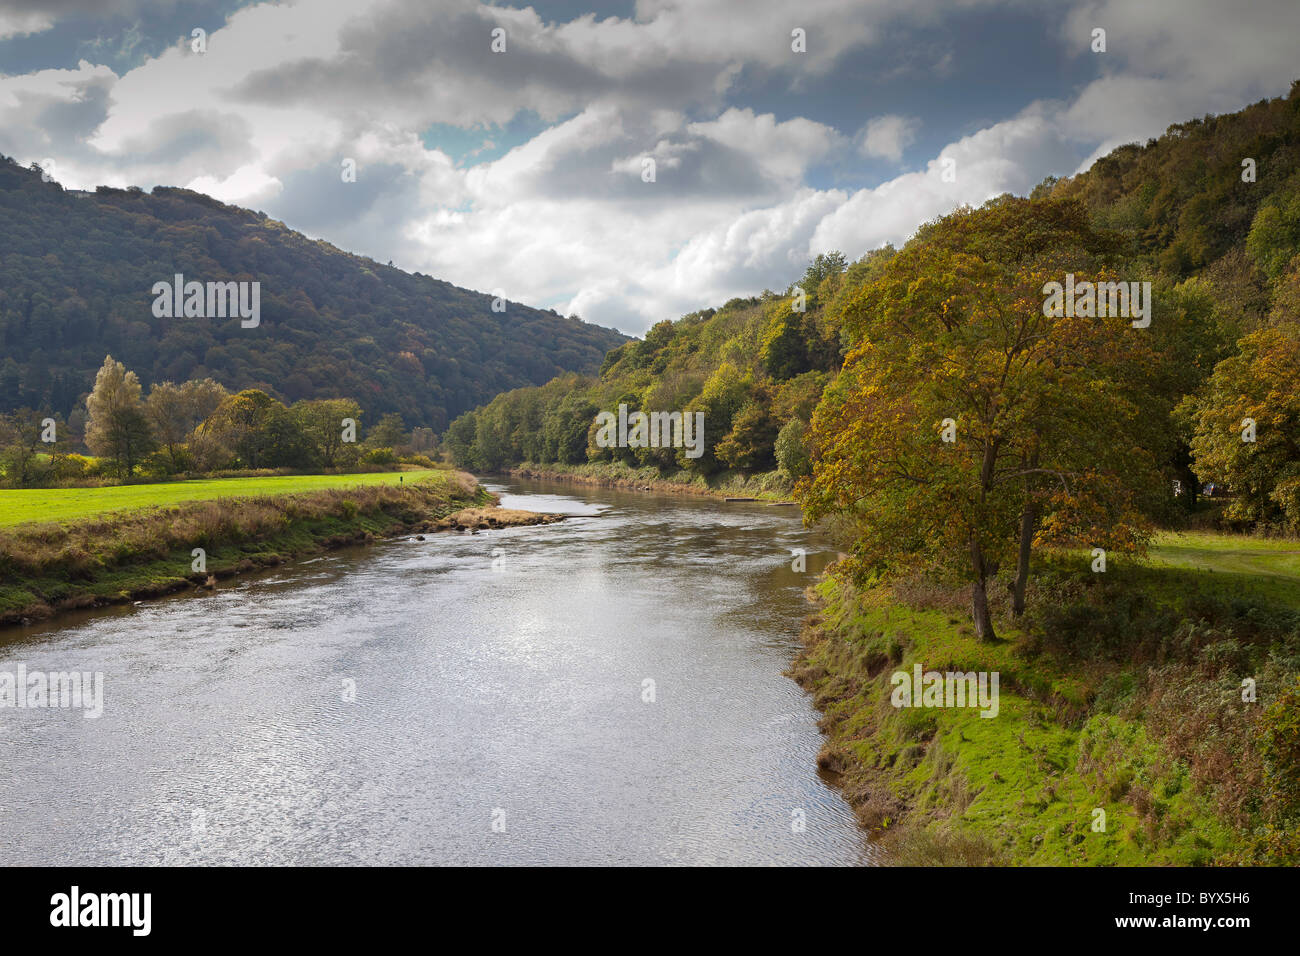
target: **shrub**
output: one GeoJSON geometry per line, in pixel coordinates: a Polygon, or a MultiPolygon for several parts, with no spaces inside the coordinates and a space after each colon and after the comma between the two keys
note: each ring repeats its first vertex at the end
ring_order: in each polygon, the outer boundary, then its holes
{"type": "Polygon", "coordinates": [[[1285,693],[1266,711],[1261,744],[1261,750],[1267,766],[1267,779],[1280,813],[1288,819],[1300,812],[1300,682],[1285,693]]]}
{"type": "Polygon", "coordinates": [[[408,464],[431,469],[439,467],[431,458],[424,454],[417,453],[403,456],[399,459],[401,464],[408,464]]]}
{"type": "Polygon", "coordinates": [[[777,461],[782,470],[794,480],[811,473],[811,463],[805,442],[806,424],[797,417],[792,419],[783,426],[777,436],[774,448],[777,461]]]}

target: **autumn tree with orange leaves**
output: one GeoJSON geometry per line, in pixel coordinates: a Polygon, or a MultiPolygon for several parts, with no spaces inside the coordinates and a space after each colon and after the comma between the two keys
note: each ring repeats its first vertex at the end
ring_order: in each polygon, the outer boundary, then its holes
{"type": "Polygon", "coordinates": [[[1043,286],[1072,272],[1080,282],[1140,279],[1115,273],[1116,249],[1111,237],[1093,231],[1081,206],[1067,202],[1002,197],[977,210],[963,209],[924,227],[845,308],[845,330],[851,344],[841,374],[816,411],[810,432],[815,470],[796,487],[809,522],[835,513],[850,519],[858,535],[851,562],[858,572],[909,571],[954,575],[970,584],[974,630],[984,640],[996,639],[989,606],[988,583],[1006,568],[1013,614],[1023,613],[1033,549],[1049,543],[1140,553],[1149,535],[1143,502],[1162,482],[1147,436],[1160,424],[1145,416],[1136,369],[1151,361],[1149,329],[1134,328],[1127,317],[1045,316],[1043,286]]]}

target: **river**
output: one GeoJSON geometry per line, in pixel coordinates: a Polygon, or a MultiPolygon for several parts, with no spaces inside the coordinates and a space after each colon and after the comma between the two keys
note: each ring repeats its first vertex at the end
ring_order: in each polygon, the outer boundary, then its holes
{"type": "Polygon", "coordinates": [[[0,631],[0,671],[104,673],[104,714],[93,720],[72,709],[0,709],[0,864],[792,864],[868,864],[876,858],[844,800],[814,766],[821,739],[809,697],[782,673],[791,660],[805,606],[801,593],[831,557],[824,542],[800,526],[795,508],[507,479],[490,485],[510,507],[572,515],[556,525],[389,541],[315,557],[221,585],[215,593],[172,597],[0,631]],[[806,572],[791,569],[796,547],[808,550],[806,572]]]}

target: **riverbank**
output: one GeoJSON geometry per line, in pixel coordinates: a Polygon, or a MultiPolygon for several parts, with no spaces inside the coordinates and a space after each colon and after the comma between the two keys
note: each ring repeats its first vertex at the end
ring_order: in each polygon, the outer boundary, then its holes
{"type": "Polygon", "coordinates": [[[419,480],[394,484],[366,484],[294,494],[224,497],[159,508],[142,508],[60,522],[28,523],[0,530],[0,626],[46,618],[61,611],[111,605],[191,589],[213,587],[218,580],[276,565],[309,554],[405,533],[478,530],[561,520],[561,515],[544,515],[496,507],[498,499],[464,472],[427,472],[419,480]]]}
{"type": "Polygon", "coordinates": [[[506,470],[513,477],[560,481],[589,486],[627,490],[666,492],[728,498],[746,498],[770,502],[789,502],[793,484],[783,475],[776,471],[747,476],[734,472],[723,472],[707,480],[702,476],[681,471],[666,476],[656,467],[633,468],[623,463],[594,462],[576,465],[544,464],[525,463],[506,470]]]}
{"type": "Polygon", "coordinates": [[[1200,570],[1132,567],[1123,583],[1050,574],[1037,598],[1049,608],[993,644],[978,641],[968,625],[964,596],[921,585],[860,589],[830,573],[810,591],[817,604],[790,675],[814,695],[826,739],[818,764],[838,774],[845,797],[894,862],[906,865],[1163,865],[1295,864],[1296,857],[1294,781],[1297,771],[1287,752],[1268,745],[1296,719],[1297,613],[1272,601],[1273,591],[1200,570]],[[999,674],[996,716],[984,718],[976,706],[895,707],[896,673],[911,677],[918,666],[923,672],[999,674]],[[1243,679],[1252,679],[1258,700],[1242,702],[1243,679]]]}
{"type": "Polygon", "coordinates": [[[327,474],[221,477],[81,487],[0,489],[0,527],[37,522],[65,522],[114,512],[166,507],[198,501],[237,496],[241,498],[294,494],[362,485],[402,484],[442,473],[446,470],[413,469],[404,471],[327,474]]]}

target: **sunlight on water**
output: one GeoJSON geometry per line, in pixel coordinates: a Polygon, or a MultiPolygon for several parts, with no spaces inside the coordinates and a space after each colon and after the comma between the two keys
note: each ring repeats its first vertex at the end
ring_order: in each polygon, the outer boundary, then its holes
{"type": "Polygon", "coordinates": [[[842,798],[816,772],[820,736],[808,696],[782,674],[794,653],[806,586],[829,558],[791,509],[510,481],[501,487],[504,506],[573,515],[558,525],[393,541],[304,561],[222,586],[215,594],[170,598],[7,633],[0,641],[0,669],[103,671],[105,712],[97,721],[61,710],[7,710],[0,724],[0,864],[381,864],[385,863],[852,864],[871,862],[872,853],[842,798]],[[808,572],[790,570],[790,549],[808,548],[808,572]],[[654,681],[655,701],[642,702],[646,679],[654,681]],[[793,832],[794,811],[802,811],[807,829],[793,832]]]}

